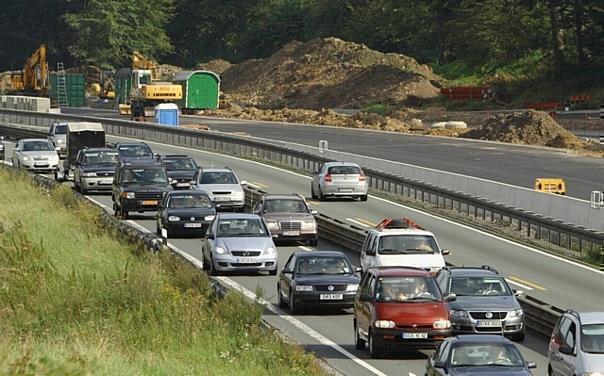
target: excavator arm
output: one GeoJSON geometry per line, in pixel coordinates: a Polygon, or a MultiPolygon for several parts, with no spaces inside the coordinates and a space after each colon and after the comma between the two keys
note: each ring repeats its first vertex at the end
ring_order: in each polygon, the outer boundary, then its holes
{"type": "Polygon", "coordinates": [[[137,51],[134,51],[131,58],[132,66],[133,69],[142,69],[151,71],[151,80],[159,80],[158,69],[158,63],[151,59],[147,59],[141,54],[137,51]]]}
{"type": "Polygon", "coordinates": [[[13,91],[39,92],[44,95],[45,95],[48,89],[49,74],[46,45],[42,44],[27,60],[24,65],[23,70],[20,74],[14,74],[11,78],[13,91]]]}

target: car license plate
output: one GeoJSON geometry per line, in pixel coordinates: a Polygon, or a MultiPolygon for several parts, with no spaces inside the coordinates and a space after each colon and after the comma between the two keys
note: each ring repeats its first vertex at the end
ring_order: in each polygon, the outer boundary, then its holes
{"type": "Polygon", "coordinates": [[[37,166],[47,166],[48,164],[48,162],[34,162],[34,165],[37,166]]]}
{"type": "Polygon", "coordinates": [[[342,300],[343,298],[343,294],[320,294],[320,300],[342,300]]]}
{"type": "Polygon", "coordinates": [[[298,236],[300,235],[300,231],[295,231],[292,230],[288,231],[284,231],[282,232],[282,236],[298,236]]]}
{"type": "Polygon", "coordinates": [[[201,228],[201,223],[185,223],[184,226],[186,228],[201,228]]]}
{"type": "Polygon", "coordinates": [[[257,263],[257,260],[252,258],[241,258],[237,259],[237,262],[241,264],[248,264],[257,263]]]}
{"type": "Polygon", "coordinates": [[[402,338],[405,339],[427,339],[428,337],[428,333],[423,332],[420,332],[416,333],[402,333],[402,338]]]}
{"type": "Polygon", "coordinates": [[[219,196],[215,196],[215,201],[219,201],[223,202],[224,201],[229,201],[230,198],[229,197],[219,196]]]}
{"type": "Polygon", "coordinates": [[[190,187],[190,183],[177,183],[176,186],[179,187],[190,187]]]}
{"type": "Polygon", "coordinates": [[[484,320],[480,321],[477,321],[476,326],[479,327],[488,327],[486,328],[493,327],[501,327],[501,321],[499,320],[484,320]]]}
{"type": "Polygon", "coordinates": [[[341,192],[351,192],[354,190],[351,188],[339,188],[338,191],[341,192]]]}
{"type": "Polygon", "coordinates": [[[158,204],[158,200],[145,200],[141,203],[144,205],[156,205],[158,204]]]}

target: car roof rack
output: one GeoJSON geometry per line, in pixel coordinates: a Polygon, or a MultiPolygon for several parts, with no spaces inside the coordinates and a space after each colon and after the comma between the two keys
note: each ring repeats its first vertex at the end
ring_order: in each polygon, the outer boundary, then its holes
{"type": "Polygon", "coordinates": [[[487,270],[499,275],[499,272],[494,268],[488,265],[476,266],[464,266],[466,265],[458,266],[451,266],[447,265],[441,269],[448,270],[455,270],[468,269],[483,270],[487,270]]]}
{"type": "Polygon", "coordinates": [[[406,217],[402,217],[404,218],[398,219],[386,218],[379,223],[374,227],[377,229],[407,229],[411,228],[413,229],[424,230],[424,228],[414,221],[406,217]]]}

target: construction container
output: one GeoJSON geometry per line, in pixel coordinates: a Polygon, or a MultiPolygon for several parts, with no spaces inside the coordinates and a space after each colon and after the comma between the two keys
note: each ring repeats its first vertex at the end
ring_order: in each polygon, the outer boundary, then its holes
{"type": "Polygon", "coordinates": [[[217,109],[219,104],[220,84],[220,77],[214,72],[202,70],[196,71],[183,71],[177,74],[173,80],[173,84],[178,84],[182,86],[183,98],[177,102],[180,108],[184,110],[191,110],[191,111],[207,109],[217,109]]]}
{"type": "Polygon", "coordinates": [[[155,120],[157,124],[173,126],[179,126],[179,113],[178,106],[173,103],[163,103],[155,106],[155,120]]]}
{"type": "MultiPolygon", "coordinates": [[[[86,79],[83,74],[75,73],[65,74],[65,81],[67,101],[68,107],[82,107],[86,106],[86,79]]],[[[49,96],[53,102],[58,100],[57,84],[58,78],[57,73],[51,73],[50,76],[49,96]]]]}
{"type": "Polygon", "coordinates": [[[117,71],[115,75],[115,108],[118,108],[119,105],[128,103],[128,99],[131,91],[132,85],[132,68],[122,68],[117,71]]]}

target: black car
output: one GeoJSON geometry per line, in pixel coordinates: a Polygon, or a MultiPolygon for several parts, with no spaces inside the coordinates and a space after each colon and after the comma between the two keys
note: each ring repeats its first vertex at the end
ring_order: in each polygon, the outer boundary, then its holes
{"type": "Polygon", "coordinates": [[[173,191],[166,194],[158,206],[157,219],[157,234],[162,236],[162,230],[165,230],[165,237],[168,238],[175,234],[193,234],[203,236],[217,213],[211,201],[205,192],[190,190],[188,191],[173,191]]]}
{"type": "Polygon", "coordinates": [[[536,368],[536,363],[525,361],[520,352],[512,342],[504,337],[495,335],[460,335],[446,338],[428,360],[426,368],[426,375],[430,376],[453,375],[497,375],[516,376],[533,375],[531,370],[536,368]]]}
{"type": "Polygon", "coordinates": [[[134,211],[138,212],[155,211],[164,194],[172,190],[164,164],[157,163],[153,160],[144,162],[139,160],[137,163],[121,163],[117,166],[113,182],[112,191],[113,208],[116,217],[120,215],[122,219],[127,219],[129,212],[134,211]]]}
{"type": "Polygon", "coordinates": [[[78,151],[74,164],[74,185],[77,190],[84,194],[91,190],[99,190],[110,191],[112,188],[113,179],[118,160],[118,152],[110,148],[86,148],[78,151]]]}
{"type": "Polygon", "coordinates": [[[199,168],[194,159],[187,155],[165,155],[160,158],[166,167],[171,183],[175,189],[191,189],[192,185],[195,184],[195,175],[199,172],[199,168]]]}
{"type": "Polygon", "coordinates": [[[344,308],[352,308],[360,280],[358,273],[361,268],[355,268],[344,254],[338,251],[320,251],[310,252],[300,251],[291,255],[280,273],[277,288],[279,306],[284,307],[288,305],[292,313],[297,313],[301,308],[313,306],[317,307],[344,308]]]}
{"type": "Polygon", "coordinates": [[[114,145],[115,149],[118,151],[119,157],[120,162],[128,162],[135,163],[141,161],[152,161],[158,159],[158,155],[153,153],[151,149],[146,143],[140,142],[133,142],[129,143],[118,143],[114,145]]]}

